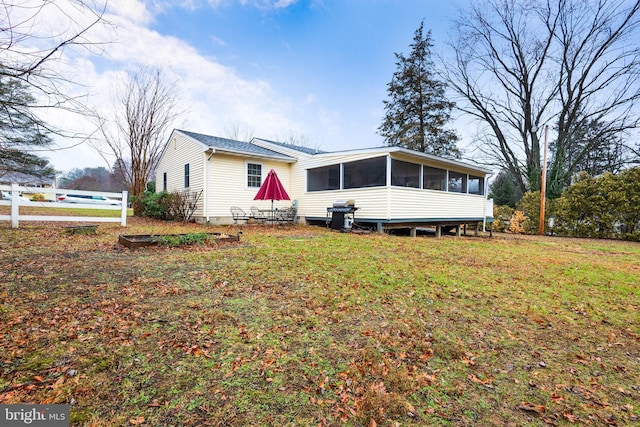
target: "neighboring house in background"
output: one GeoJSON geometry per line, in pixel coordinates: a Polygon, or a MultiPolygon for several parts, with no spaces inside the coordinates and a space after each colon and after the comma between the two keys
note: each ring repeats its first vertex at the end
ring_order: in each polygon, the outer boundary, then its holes
{"type": "MultiPolygon", "coordinates": [[[[292,200],[297,200],[299,222],[323,223],[327,222],[327,208],[338,200],[354,200],[357,208],[356,222],[370,225],[379,230],[391,228],[411,228],[438,225],[460,225],[492,220],[492,206],[486,199],[488,170],[461,162],[442,158],[399,147],[385,147],[334,152],[327,152],[256,138],[249,142],[243,142],[180,130],[174,130],[165,146],[156,170],[156,190],[169,192],[186,190],[202,192],[194,217],[199,221],[220,224],[234,223],[230,211],[231,206],[238,206],[249,212],[251,206],[269,209],[272,202],[252,200],[270,169],[274,169],[292,200]]],[[[275,201],[275,207],[289,207],[292,201],[275,201]]]]}
{"type": "Polygon", "coordinates": [[[7,172],[5,173],[0,173],[0,185],[9,185],[13,183],[16,183],[22,186],[32,187],[37,188],[55,188],[55,177],[46,178],[38,177],[18,172],[7,172]]]}
{"type": "Polygon", "coordinates": [[[0,175],[0,185],[10,185],[14,183],[18,184],[19,186],[28,188],[30,191],[21,193],[26,197],[29,198],[35,194],[39,193],[38,188],[56,188],[56,181],[55,177],[46,178],[38,177],[18,172],[7,172],[0,175]]]}

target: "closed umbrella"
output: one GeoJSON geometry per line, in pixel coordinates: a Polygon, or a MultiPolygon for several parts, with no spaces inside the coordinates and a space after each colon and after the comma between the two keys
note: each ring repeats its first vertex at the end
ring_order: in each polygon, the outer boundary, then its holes
{"type": "Polygon", "coordinates": [[[271,169],[268,174],[253,200],[271,200],[272,204],[271,208],[273,212],[273,200],[290,200],[290,198],[283,186],[276,173],[275,170],[271,169]]]}

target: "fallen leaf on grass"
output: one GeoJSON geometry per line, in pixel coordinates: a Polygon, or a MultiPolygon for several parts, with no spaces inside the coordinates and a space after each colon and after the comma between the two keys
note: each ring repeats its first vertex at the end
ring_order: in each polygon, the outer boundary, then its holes
{"type": "Polygon", "coordinates": [[[129,422],[133,425],[139,425],[144,423],[145,421],[145,417],[141,416],[136,417],[130,418],[129,422]]]}
{"type": "Polygon", "coordinates": [[[489,388],[493,388],[492,381],[493,383],[493,378],[488,378],[484,380],[481,379],[472,374],[468,376],[469,380],[470,380],[475,383],[482,385],[489,388]]]}
{"type": "Polygon", "coordinates": [[[534,412],[538,414],[543,414],[546,410],[545,406],[540,405],[536,405],[525,402],[521,402],[517,407],[519,409],[524,410],[530,412],[534,412]]]}

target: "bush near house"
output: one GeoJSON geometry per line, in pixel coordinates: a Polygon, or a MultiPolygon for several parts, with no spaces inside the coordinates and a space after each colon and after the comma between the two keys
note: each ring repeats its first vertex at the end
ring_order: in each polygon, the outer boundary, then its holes
{"type": "Polygon", "coordinates": [[[146,191],[139,201],[140,207],[140,216],[144,216],[157,219],[188,222],[190,221],[197,206],[198,201],[202,192],[184,191],[180,192],[176,191],[171,193],[164,191],[158,193],[151,191],[146,191]]]}
{"type": "Polygon", "coordinates": [[[531,234],[529,230],[530,228],[530,221],[523,211],[515,210],[510,220],[509,226],[507,231],[514,234],[531,234]]]}
{"type": "Polygon", "coordinates": [[[140,208],[141,206],[140,216],[150,217],[156,219],[166,219],[167,212],[166,207],[166,200],[168,197],[169,193],[163,191],[158,193],[150,191],[146,191],[140,199],[140,208]]]}
{"type": "Polygon", "coordinates": [[[510,206],[506,205],[494,205],[494,221],[492,226],[494,231],[501,232],[505,232],[509,228],[510,220],[514,213],[515,209],[510,206]]]}

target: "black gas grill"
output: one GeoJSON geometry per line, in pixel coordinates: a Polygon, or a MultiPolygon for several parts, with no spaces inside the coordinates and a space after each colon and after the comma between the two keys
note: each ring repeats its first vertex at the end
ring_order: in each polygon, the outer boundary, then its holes
{"type": "Polygon", "coordinates": [[[343,200],[334,202],[332,207],[327,207],[327,224],[329,224],[330,228],[334,230],[346,231],[350,231],[355,217],[355,212],[358,208],[355,205],[354,200],[343,200]],[[329,213],[330,215],[330,221],[329,218],[329,213]]]}

